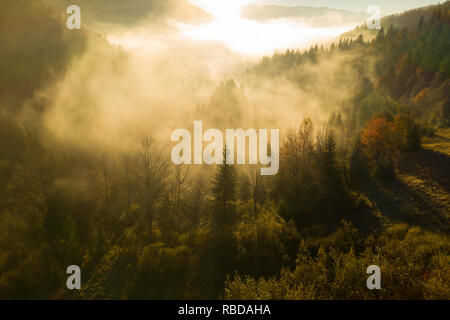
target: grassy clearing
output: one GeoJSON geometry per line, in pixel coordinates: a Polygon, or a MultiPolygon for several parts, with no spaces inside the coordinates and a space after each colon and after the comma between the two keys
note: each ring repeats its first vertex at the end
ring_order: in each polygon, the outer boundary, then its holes
{"type": "Polygon", "coordinates": [[[423,148],[426,149],[436,152],[437,152],[450,156],[450,128],[447,128],[443,129],[438,129],[436,133],[433,136],[424,138],[422,141],[423,148]]]}
{"type": "Polygon", "coordinates": [[[422,150],[411,153],[404,157],[398,159],[395,180],[389,183],[375,183],[362,191],[370,210],[372,219],[366,219],[364,224],[370,224],[369,229],[384,228],[397,223],[407,223],[411,225],[419,225],[429,229],[449,232],[450,202],[450,129],[438,129],[434,136],[423,139],[422,150]]]}

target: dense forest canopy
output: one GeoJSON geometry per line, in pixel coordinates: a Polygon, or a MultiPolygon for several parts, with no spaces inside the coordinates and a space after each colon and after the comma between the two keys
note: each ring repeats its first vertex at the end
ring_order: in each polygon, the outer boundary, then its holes
{"type": "MultiPolygon", "coordinates": [[[[184,66],[176,61],[196,61],[189,45],[157,62],[137,63],[133,55],[109,44],[106,38],[86,29],[73,32],[66,29],[60,12],[44,0],[6,2],[0,14],[0,119],[0,298],[129,299],[199,299],[450,299],[449,185],[450,161],[450,15],[450,2],[386,18],[373,40],[359,36],[342,40],[328,47],[316,46],[304,51],[292,49],[247,65],[217,85],[211,67],[198,64],[184,66]],[[213,128],[281,127],[280,172],[274,176],[261,176],[257,165],[174,166],[170,161],[167,131],[201,118],[213,128]],[[369,292],[366,287],[366,267],[374,264],[382,267],[383,289],[369,292]],[[66,290],[66,266],[79,265],[83,271],[83,285],[80,291],[66,290]],[[201,70],[190,78],[185,73],[195,67],[201,70]]],[[[101,10],[101,19],[114,21],[114,13],[101,10]]]]}
{"type": "MultiPolygon", "coordinates": [[[[163,23],[167,17],[175,17],[180,20],[198,23],[210,20],[210,18],[208,14],[186,0],[129,0],[125,1],[119,0],[97,0],[93,1],[85,0],[80,0],[76,3],[85,10],[87,22],[91,24],[99,23],[129,25],[133,25],[147,18],[149,18],[159,23],[163,23]]],[[[67,0],[45,0],[49,6],[62,10],[73,3],[73,1],[67,0]]]]}

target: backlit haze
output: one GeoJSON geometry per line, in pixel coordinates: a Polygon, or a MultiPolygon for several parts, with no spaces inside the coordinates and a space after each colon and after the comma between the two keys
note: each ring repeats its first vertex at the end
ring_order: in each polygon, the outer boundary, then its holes
{"type": "MultiPolygon", "coordinates": [[[[333,25],[317,28],[295,20],[279,19],[268,22],[259,22],[241,17],[241,8],[252,3],[245,0],[189,0],[189,2],[207,12],[213,19],[209,22],[198,24],[183,23],[172,19],[167,22],[178,32],[178,40],[182,39],[190,41],[219,44],[224,46],[235,53],[251,56],[259,56],[272,53],[276,50],[283,50],[289,48],[298,48],[303,49],[318,43],[326,42],[355,27],[355,24],[345,25],[333,25]]],[[[108,35],[109,42],[120,45],[126,49],[147,48],[153,51],[165,45],[156,39],[154,35],[149,35],[142,27],[134,30],[127,30],[127,32],[112,33],[108,35]]],[[[161,41],[168,41],[167,34],[161,41]]]]}

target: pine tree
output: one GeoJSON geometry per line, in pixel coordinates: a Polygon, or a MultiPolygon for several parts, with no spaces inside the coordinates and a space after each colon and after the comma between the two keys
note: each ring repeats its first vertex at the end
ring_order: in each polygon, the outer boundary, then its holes
{"type": "Polygon", "coordinates": [[[366,160],[362,149],[360,136],[359,135],[353,147],[353,149],[349,161],[349,171],[350,181],[354,183],[361,183],[365,181],[369,178],[369,172],[367,166],[367,160],[366,160]]]}
{"type": "Polygon", "coordinates": [[[336,161],[337,163],[336,156],[336,143],[333,136],[330,132],[326,133],[325,141],[323,149],[323,158],[322,158],[324,166],[324,169],[328,171],[334,171],[336,168],[336,161]]]}
{"type": "Polygon", "coordinates": [[[233,220],[234,212],[234,202],[236,195],[236,172],[234,167],[226,162],[227,149],[224,147],[223,156],[223,162],[215,176],[213,188],[214,199],[216,212],[215,217],[216,222],[219,226],[223,224],[228,225],[232,224],[233,220]]]}
{"type": "Polygon", "coordinates": [[[425,24],[424,17],[425,16],[421,16],[420,20],[418,24],[418,29],[421,30],[423,29],[425,24]]]}
{"type": "Polygon", "coordinates": [[[344,178],[343,173],[338,161],[336,149],[336,143],[332,133],[326,131],[323,140],[319,145],[319,154],[321,162],[321,174],[322,176],[321,181],[323,196],[321,203],[321,211],[329,215],[328,217],[324,217],[324,221],[335,222],[334,220],[341,217],[340,215],[345,212],[348,206],[348,189],[344,178]]]}
{"type": "Polygon", "coordinates": [[[385,36],[385,32],[383,27],[382,27],[377,35],[376,40],[377,43],[379,43],[383,41],[385,36]]]}
{"type": "Polygon", "coordinates": [[[226,163],[227,148],[225,147],[223,151],[223,164],[220,165],[213,182],[214,206],[214,212],[213,216],[214,222],[213,228],[214,242],[213,256],[214,270],[212,282],[214,287],[219,288],[223,285],[226,275],[232,272],[235,268],[236,248],[233,242],[232,228],[235,221],[235,205],[234,201],[236,196],[237,178],[234,166],[226,163]]]}
{"type": "Polygon", "coordinates": [[[248,177],[247,174],[243,173],[242,172],[240,176],[239,187],[239,199],[241,200],[248,201],[251,197],[250,182],[248,177]]]}
{"type": "Polygon", "coordinates": [[[339,166],[336,151],[336,143],[333,134],[330,132],[326,132],[325,140],[322,152],[322,168],[325,180],[325,187],[328,193],[343,195],[345,196],[346,187],[344,179],[339,166]]]}

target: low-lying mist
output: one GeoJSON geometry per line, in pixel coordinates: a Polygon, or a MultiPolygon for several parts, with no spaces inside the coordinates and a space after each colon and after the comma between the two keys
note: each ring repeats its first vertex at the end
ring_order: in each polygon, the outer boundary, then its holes
{"type": "MultiPolygon", "coordinates": [[[[353,92],[357,75],[354,69],[344,67],[350,55],[344,54],[312,64],[303,64],[290,73],[300,72],[308,81],[296,82],[284,75],[269,78],[250,71],[261,59],[263,55],[248,55],[235,50],[225,41],[210,39],[194,39],[187,29],[163,28],[148,21],[133,27],[122,27],[115,24],[105,28],[103,37],[91,36],[85,52],[72,61],[66,73],[55,83],[36,94],[36,98],[48,105],[44,114],[44,126],[55,137],[65,143],[95,147],[100,145],[127,151],[136,135],[149,134],[163,145],[171,145],[170,135],[177,127],[192,130],[193,120],[202,120],[205,128],[280,128],[282,138],[286,129],[297,126],[303,118],[308,117],[319,124],[325,122],[331,113],[343,105],[353,92]]],[[[302,35],[302,29],[288,24],[264,26],[275,31],[263,43],[270,46],[283,44],[274,40],[282,29],[291,30],[282,39],[288,47],[306,49],[323,30],[310,29],[317,33],[302,35]]],[[[237,47],[241,41],[247,45],[246,36],[251,37],[252,28],[244,30],[229,29],[230,36],[235,36],[237,47]]],[[[198,25],[198,30],[212,28],[209,32],[214,33],[214,26],[218,26],[224,21],[217,21],[198,25]]],[[[34,115],[26,107],[21,118],[30,120],[34,115]]]]}

